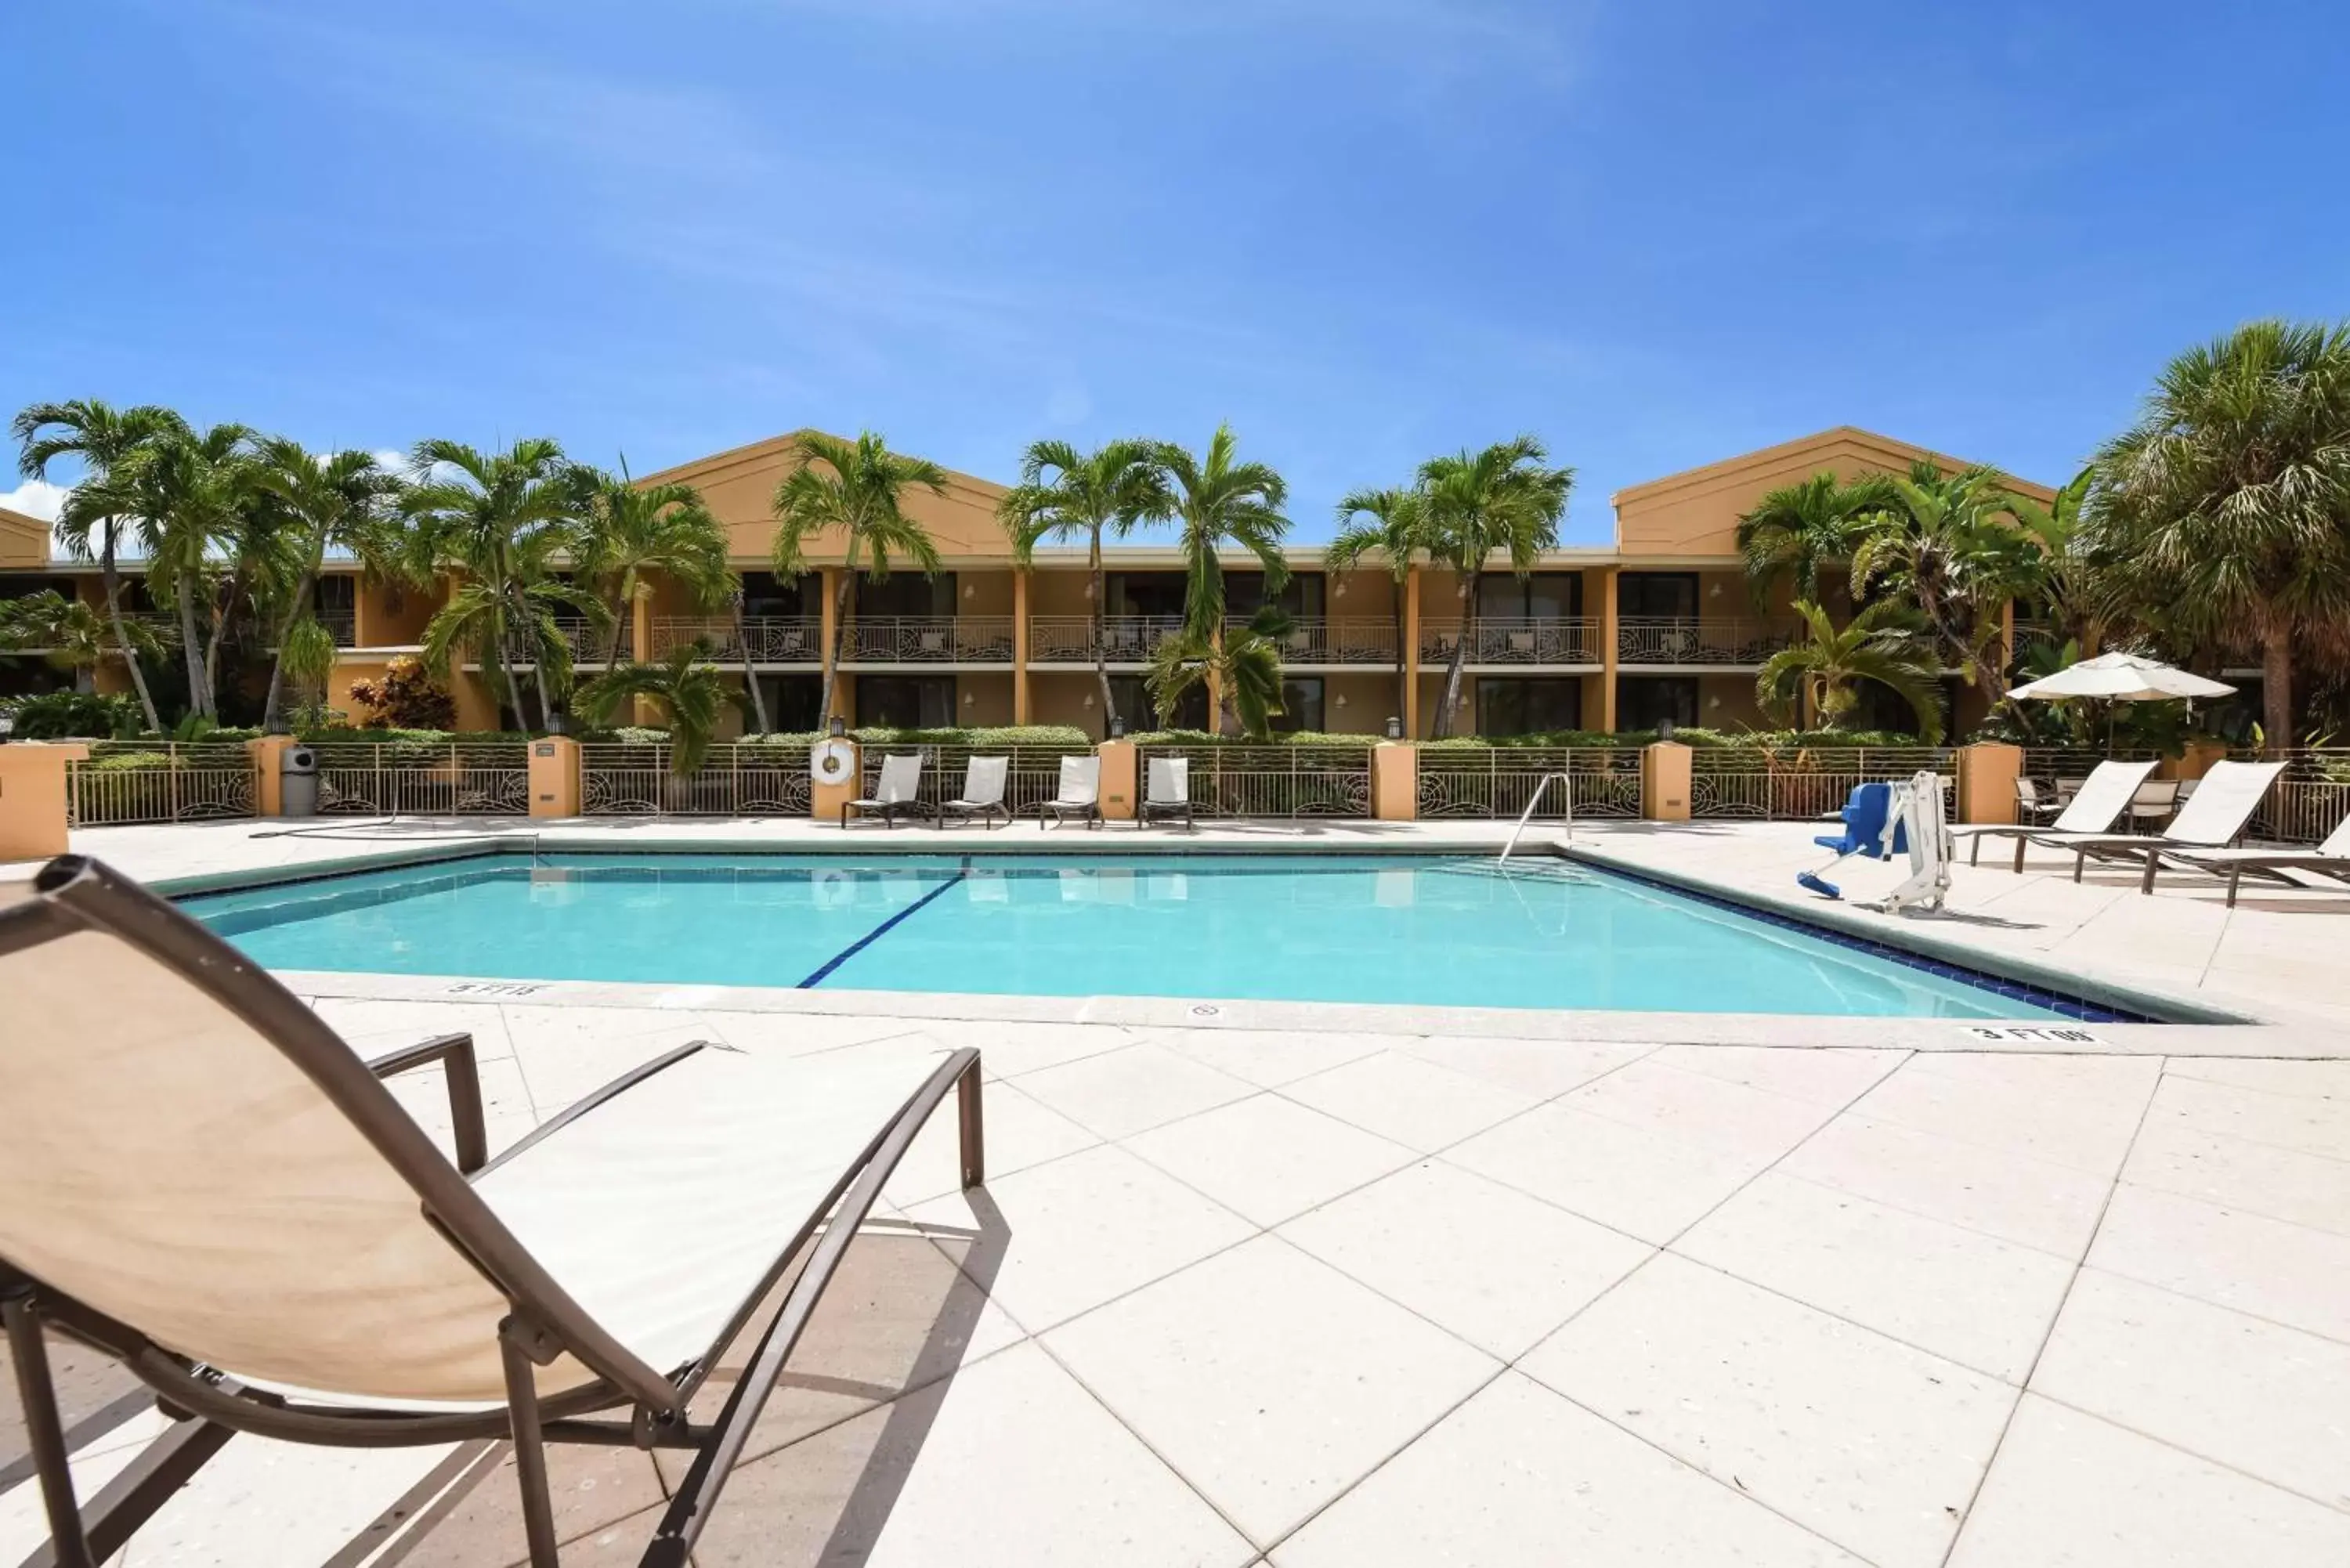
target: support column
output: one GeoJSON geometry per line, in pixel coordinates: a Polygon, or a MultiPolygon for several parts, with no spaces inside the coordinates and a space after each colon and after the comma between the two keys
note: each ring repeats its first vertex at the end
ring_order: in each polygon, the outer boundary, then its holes
{"type": "MultiPolygon", "coordinates": [[[[639,582],[630,608],[631,617],[629,659],[639,662],[649,661],[651,656],[651,601],[648,586],[639,582]]],[[[658,715],[655,706],[649,699],[639,696],[633,700],[635,721],[641,725],[650,723],[658,715]]]]}
{"type": "Polygon", "coordinates": [[[1618,567],[1609,566],[1597,568],[1600,581],[1599,625],[1602,661],[1599,731],[1612,734],[1617,732],[1617,696],[1619,646],[1618,627],[1618,567]]]}
{"type": "Polygon", "coordinates": [[[2014,605],[2012,599],[2003,602],[2002,612],[2002,673],[2012,670],[2016,656],[2016,624],[2014,605]]]}
{"type": "Polygon", "coordinates": [[[11,742],[0,745],[0,860],[46,858],[68,852],[68,763],[88,758],[86,743],[11,742]]]}
{"type": "Polygon", "coordinates": [[[1014,726],[1025,726],[1032,722],[1028,664],[1030,645],[1029,637],[1029,573],[1015,569],[1014,579],[1013,637],[1013,703],[1014,726]]]}
{"type": "Polygon", "coordinates": [[[1404,648],[1398,650],[1406,676],[1403,727],[1406,737],[1417,740],[1420,734],[1419,714],[1420,686],[1419,643],[1421,568],[1415,563],[1409,567],[1405,586],[1404,648]]]}

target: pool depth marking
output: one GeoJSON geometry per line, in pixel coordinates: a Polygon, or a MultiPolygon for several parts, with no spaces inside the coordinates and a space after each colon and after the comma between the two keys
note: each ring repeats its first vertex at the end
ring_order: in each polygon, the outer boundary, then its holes
{"type": "Polygon", "coordinates": [[[935,888],[904,909],[892,915],[851,945],[834,956],[798,983],[796,989],[814,989],[844,963],[967,877],[971,868],[970,857],[965,857],[961,867],[935,888]]]}

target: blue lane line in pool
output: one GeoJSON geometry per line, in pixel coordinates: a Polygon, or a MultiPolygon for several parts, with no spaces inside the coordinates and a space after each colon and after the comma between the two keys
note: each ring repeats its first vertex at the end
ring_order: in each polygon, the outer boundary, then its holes
{"type": "Polygon", "coordinates": [[[796,989],[814,989],[844,963],[967,877],[971,867],[967,856],[959,869],[913,903],[891,916],[855,942],[830,959],[798,983],[796,989]]]}

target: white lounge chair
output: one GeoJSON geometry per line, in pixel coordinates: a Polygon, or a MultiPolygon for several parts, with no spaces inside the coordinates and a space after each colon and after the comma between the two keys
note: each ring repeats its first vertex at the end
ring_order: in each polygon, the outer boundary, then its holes
{"type": "Polygon", "coordinates": [[[940,801],[937,811],[937,826],[943,828],[950,815],[965,819],[977,815],[992,829],[994,816],[1001,815],[1008,827],[1012,815],[1004,802],[1010,758],[1003,756],[969,758],[964,786],[957,799],[940,801]]]}
{"type": "Polygon", "coordinates": [[[1060,759],[1058,785],[1055,798],[1038,805],[1040,830],[1050,814],[1055,826],[1065,824],[1072,814],[1083,818],[1089,831],[1102,821],[1099,806],[1099,758],[1094,755],[1065,755],[1060,759]]]}
{"type": "Polygon", "coordinates": [[[893,827],[898,815],[914,814],[920,810],[918,797],[922,760],[921,753],[885,755],[875,796],[844,802],[841,808],[841,826],[845,830],[852,812],[879,814],[886,827],[893,827]]]}
{"type": "Polygon", "coordinates": [[[1155,817],[1180,815],[1187,830],[1194,828],[1193,812],[1188,788],[1188,758],[1149,758],[1147,768],[1147,789],[1139,821],[1146,825],[1155,817]]]}
{"type": "Polygon", "coordinates": [[[641,1561],[681,1566],[826,1286],[894,1167],[950,1090],[960,1095],[963,1186],[983,1180],[979,1053],[851,1063],[689,1044],[635,1068],[489,1159],[472,1037],[453,1034],[368,1064],[276,980],[198,923],[96,861],[71,856],[49,863],[23,898],[0,909],[0,989],[9,999],[0,1089],[0,1299],[55,1551],[67,1568],[109,1559],[234,1430],[327,1446],[395,1447],[512,1438],[525,1540],[497,1558],[556,1568],[558,1552],[543,1445],[548,1441],[673,1448],[693,1455],[641,1561]],[[153,1389],[178,1423],[84,1511],[78,1502],[42,1341],[45,1325],[99,1348],[153,1389]],[[435,1061],[444,1065],[455,1127],[453,1161],[403,1109],[380,1079],[435,1061]],[[736,1384],[713,1421],[699,1420],[688,1406],[734,1345],[748,1345],[736,1384]],[[779,1310],[754,1334],[762,1303],[802,1259],[779,1310]]]}
{"type": "Polygon", "coordinates": [[[2350,814],[2346,815],[2316,847],[2175,849],[2166,851],[2161,858],[2175,866],[2204,871],[2226,877],[2228,907],[2236,905],[2241,879],[2247,875],[2296,888],[2306,888],[2287,873],[2298,872],[2324,877],[2350,886],[2350,814]]]}
{"type": "Polygon", "coordinates": [[[2157,763],[2108,761],[2099,763],[2052,823],[1961,826],[1953,830],[1956,836],[1970,841],[1970,865],[1978,865],[1982,841],[1991,838],[2012,838],[2015,841],[2014,871],[2022,872],[2027,843],[2053,835],[2098,835],[2107,833],[2128,807],[2157,763]]]}
{"type": "Polygon", "coordinates": [[[2150,892],[2160,857],[2175,849],[2210,849],[2227,846],[2238,839],[2285,765],[2281,763],[2252,763],[2221,761],[2212,765],[2188,803],[2158,836],[2042,833],[2032,836],[2033,844],[2073,852],[2076,856],[2073,879],[2079,882],[2087,858],[2142,865],[2141,892],[2150,892]]]}

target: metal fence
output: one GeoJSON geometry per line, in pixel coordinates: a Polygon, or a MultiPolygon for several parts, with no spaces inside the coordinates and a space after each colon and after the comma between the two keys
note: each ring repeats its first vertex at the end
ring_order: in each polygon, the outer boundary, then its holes
{"type": "Polygon", "coordinates": [[[194,743],[93,742],[88,757],[68,763],[68,803],[70,826],[86,827],[255,816],[258,804],[258,774],[252,755],[243,742],[194,743]]]}
{"type": "Polygon", "coordinates": [[[844,661],[893,664],[1011,663],[1014,652],[1013,619],[1006,616],[954,616],[951,617],[858,618],[846,627],[842,656],[844,661]]]}
{"type": "Polygon", "coordinates": [[[1773,820],[1803,820],[1832,815],[1844,805],[1855,785],[1866,782],[1904,781],[1920,771],[1935,771],[1945,775],[1945,815],[1955,812],[1954,753],[1945,748],[1806,748],[1778,753],[1756,747],[1699,747],[1691,752],[1691,817],[1702,818],[1740,817],[1773,820]]]}
{"type": "Polygon", "coordinates": [[[1201,816],[1367,818],[1371,815],[1371,741],[1357,746],[1333,743],[1293,744],[1279,743],[1141,747],[1138,765],[1138,808],[1147,789],[1148,763],[1154,759],[1189,758],[1188,788],[1194,814],[1201,816]]]}
{"type": "Polygon", "coordinates": [[[1674,666],[1730,666],[1760,664],[1794,640],[1794,627],[1752,619],[1625,618],[1617,623],[1617,658],[1620,664],[1674,666]]]}
{"type": "Polygon", "coordinates": [[[1482,618],[1466,628],[1456,623],[1422,627],[1420,636],[1420,659],[1425,664],[1449,661],[1457,647],[1467,641],[1464,663],[1478,665],[1576,665],[1599,663],[1597,622],[1589,617],[1549,619],[1482,618]]]}
{"type": "Polygon", "coordinates": [[[972,747],[957,745],[875,744],[863,747],[861,793],[870,798],[879,788],[882,761],[889,755],[920,754],[923,760],[917,789],[917,800],[927,806],[962,795],[969,761],[983,757],[1009,757],[1003,801],[1015,816],[1034,812],[1035,806],[1057,796],[1061,759],[1065,756],[1092,756],[1093,747],[1045,745],[972,747]]]}
{"type": "Polygon", "coordinates": [[[1641,752],[1636,747],[1553,748],[1450,746],[1422,746],[1418,754],[1418,815],[1422,818],[1515,818],[1524,813],[1544,777],[1563,775],[1542,793],[1538,817],[1638,817],[1640,812],[1641,752]]]}
{"type": "Polygon", "coordinates": [[[523,742],[336,742],[311,746],[318,766],[318,809],[321,814],[382,815],[525,815],[529,808],[527,743],[523,742]]]}
{"type": "Polygon", "coordinates": [[[739,635],[732,618],[665,617],[654,618],[650,628],[653,655],[657,659],[679,647],[700,642],[706,650],[705,657],[719,662],[743,662],[747,640],[749,662],[760,664],[820,664],[823,657],[822,621],[817,618],[745,618],[739,635]]]}
{"type": "Polygon", "coordinates": [[[580,746],[583,810],[588,815],[809,815],[812,801],[808,751],[804,745],[754,742],[712,744],[700,770],[687,777],[674,773],[672,748],[661,743],[595,742],[580,746]]]}
{"type": "Polygon", "coordinates": [[[2239,761],[2283,761],[2287,766],[2255,814],[2249,832],[2251,837],[2285,843],[2308,843],[2324,840],[2350,812],[2350,748],[2295,748],[2265,759],[2255,750],[2233,753],[2239,761]]]}

